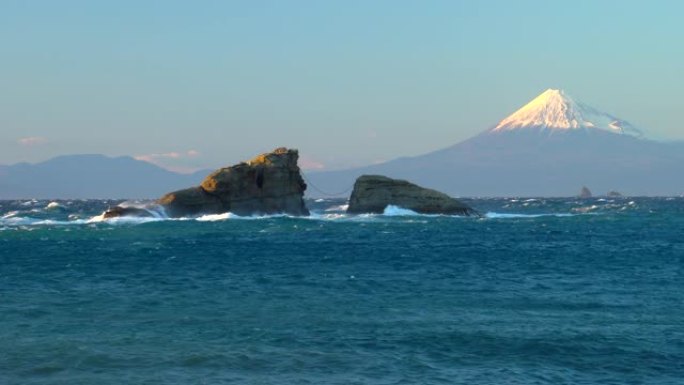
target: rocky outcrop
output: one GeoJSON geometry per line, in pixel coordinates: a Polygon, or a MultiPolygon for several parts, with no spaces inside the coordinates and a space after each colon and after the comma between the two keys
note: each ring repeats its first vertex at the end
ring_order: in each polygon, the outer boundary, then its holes
{"type": "Polygon", "coordinates": [[[101,218],[106,219],[120,217],[141,217],[146,218],[155,217],[156,215],[150,211],[144,208],[132,207],[117,206],[108,208],[103,214],[101,218]]]}
{"type": "Polygon", "coordinates": [[[377,175],[363,175],[356,180],[350,199],[347,213],[382,213],[388,205],[394,205],[420,213],[429,214],[463,215],[464,216],[479,215],[476,211],[463,203],[443,193],[430,189],[424,188],[404,180],[399,180],[377,175]]]}
{"type": "Polygon", "coordinates": [[[224,204],[219,197],[208,193],[202,187],[198,186],[172,192],[165,195],[156,202],[164,208],[164,210],[170,217],[178,217],[193,216],[201,214],[218,213],[222,213],[230,210],[224,210],[224,207],[229,208],[229,204],[224,204]]]}
{"type": "MultiPolygon", "coordinates": [[[[169,193],[160,198],[156,203],[171,217],[181,217],[230,212],[239,215],[264,215],[280,213],[299,216],[310,214],[304,203],[303,196],[306,186],[297,163],[298,159],[298,151],[293,149],[279,148],[272,152],[260,155],[249,161],[214,171],[202,181],[201,185],[169,193]]],[[[104,213],[105,218],[126,215],[138,216],[144,212],[134,212],[121,208],[113,208],[104,213]]]]}
{"type": "Polygon", "coordinates": [[[298,159],[298,151],[293,149],[279,148],[272,152],[260,155],[250,161],[217,170],[212,173],[203,180],[200,186],[169,193],[157,201],[163,206],[168,215],[176,217],[183,216],[192,216],[201,214],[231,212],[237,215],[272,214],[281,213],[299,216],[310,214],[303,201],[303,196],[306,186],[297,163],[298,159]]]}

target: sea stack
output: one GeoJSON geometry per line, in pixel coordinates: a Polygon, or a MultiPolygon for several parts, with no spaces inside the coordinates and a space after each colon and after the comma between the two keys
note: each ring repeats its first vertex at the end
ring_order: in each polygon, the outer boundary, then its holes
{"type": "Polygon", "coordinates": [[[387,205],[394,205],[423,214],[439,214],[468,216],[479,215],[476,211],[458,200],[435,190],[424,188],[404,180],[399,180],[377,175],[363,175],[356,180],[350,199],[347,213],[383,213],[387,205]]]}
{"type": "MultiPolygon", "coordinates": [[[[280,214],[285,214],[297,216],[305,216],[310,214],[304,203],[303,197],[306,186],[297,163],[298,159],[298,151],[294,149],[278,148],[270,153],[262,154],[249,161],[216,170],[204,179],[200,186],[193,187],[168,193],[156,201],[169,217],[188,217],[206,214],[216,214],[230,212],[239,216],[280,214]]],[[[115,206],[104,213],[105,218],[121,216],[146,216],[147,210],[132,210],[115,206]]]]}
{"type": "Polygon", "coordinates": [[[158,200],[168,215],[174,217],[227,212],[242,216],[251,215],[286,214],[298,216],[310,215],[303,199],[306,186],[297,163],[298,159],[298,151],[294,149],[278,148],[272,152],[262,154],[249,161],[214,171],[202,181],[200,186],[168,193],[158,200]]]}

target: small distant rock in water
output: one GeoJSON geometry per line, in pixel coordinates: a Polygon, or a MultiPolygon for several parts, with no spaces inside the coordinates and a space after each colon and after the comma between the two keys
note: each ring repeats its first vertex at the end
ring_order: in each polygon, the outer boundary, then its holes
{"type": "Polygon", "coordinates": [[[129,217],[137,217],[148,218],[155,217],[154,213],[148,210],[141,208],[134,207],[130,207],[114,206],[116,207],[111,207],[103,213],[102,218],[106,219],[120,217],[124,216],[129,217]]]}
{"type": "MultiPolygon", "coordinates": [[[[156,203],[171,217],[182,217],[225,213],[229,212],[242,216],[253,215],[286,214],[298,216],[309,215],[303,199],[306,186],[297,163],[298,159],[298,151],[294,149],[279,148],[269,153],[262,154],[249,161],[214,171],[202,181],[201,185],[169,193],[160,198],[156,203]]],[[[120,216],[138,215],[139,211],[130,211],[125,208],[114,208],[105,212],[105,218],[120,216]]]]}
{"type": "Polygon", "coordinates": [[[478,212],[463,203],[443,193],[430,189],[424,188],[404,180],[399,180],[377,175],[363,175],[356,180],[350,199],[347,213],[382,213],[390,205],[399,207],[423,214],[440,214],[470,216],[479,216],[478,212]]]}
{"type": "Polygon", "coordinates": [[[609,191],[606,196],[608,197],[615,198],[619,197],[623,197],[623,196],[620,192],[614,191],[609,191]]]}
{"type": "Polygon", "coordinates": [[[580,192],[579,197],[582,198],[590,198],[593,196],[590,190],[585,186],[583,186],[580,192]]]}

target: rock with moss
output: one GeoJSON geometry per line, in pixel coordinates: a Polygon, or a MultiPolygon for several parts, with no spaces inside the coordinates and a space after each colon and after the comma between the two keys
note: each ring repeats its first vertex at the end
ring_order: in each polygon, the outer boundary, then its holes
{"type": "Polygon", "coordinates": [[[355,214],[366,213],[383,213],[387,206],[392,205],[408,209],[423,214],[437,214],[471,216],[479,216],[479,213],[467,205],[454,198],[435,190],[424,188],[404,180],[394,179],[378,175],[363,175],[356,180],[349,202],[347,212],[355,214]]]}

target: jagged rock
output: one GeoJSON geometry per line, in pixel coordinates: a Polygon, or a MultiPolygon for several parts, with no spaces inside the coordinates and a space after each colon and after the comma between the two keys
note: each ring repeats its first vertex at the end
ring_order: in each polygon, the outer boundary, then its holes
{"type": "Polygon", "coordinates": [[[378,175],[363,175],[356,180],[350,199],[347,213],[382,213],[388,205],[394,205],[420,213],[431,214],[465,215],[463,216],[479,215],[476,211],[463,203],[443,193],[430,189],[424,188],[404,180],[398,180],[378,175]]]}
{"type": "Polygon", "coordinates": [[[608,197],[614,198],[623,197],[623,196],[620,192],[614,191],[610,191],[605,195],[608,197]]]}
{"type": "MultiPolygon", "coordinates": [[[[306,186],[297,164],[299,151],[280,147],[272,152],[260,155],[250,161],[217,170],[207,176],[199,186],[176,191],[166,194],[156,202],[171,217],[180,217],[231,212],[238,215],[264,215],[281,213],[300,216],[310,214],[304,203],[303,196],[306,186]]],[[[126,215],[139,216],[138,213],[125,208],[117,207],[107,211],[104,218],[126,215]]]]}
{"type": "Polygon", "coordinates": [[[582,198],[590,198],[593,196],[590,190],[585,186],[583,186],[580,192],[579,197],[582,198]]]}
{"type": "Polygon", "coordinates": [[[272,152],[260,155],[249,161],[214,171],[202,181],[200,186],[173,192],[165,195],[158,202],[169,216],[177,217],[213,213],[231,212],[238,215],[271,214],[281,213],[300,216],[309,214],[303,200],[303,196],[306,186],[297,164],[299,151],[293,149],[279,148],[272,152]]]}

